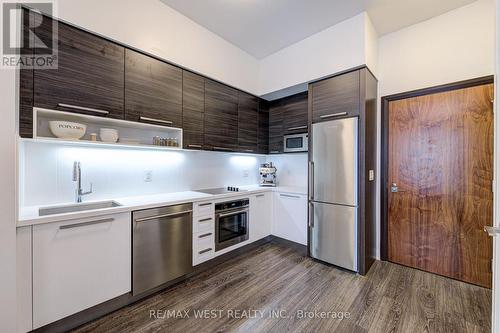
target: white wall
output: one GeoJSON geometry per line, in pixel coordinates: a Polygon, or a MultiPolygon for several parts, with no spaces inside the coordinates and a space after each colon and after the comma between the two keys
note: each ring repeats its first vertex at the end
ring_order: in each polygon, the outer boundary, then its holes
{"type": "MultiPolygon", "coordinates": [[[[462,7],[426,21],[384,36],[379,39],[378,48],[379,109],[378,128],[378,147],[380,147],[380,97],[389,95],[488,75],[494,74],[494,52],[495,15],[494,0],[480,0],[469,5],[462,7]]],[[[378,156],[378,179],[380,179],[380,150],[378,156]]],[[[377,208],[380,209],[380,197],[378,197],[377,208]]],[[[378,235],[377,249],[379,249],[380,235],[378,235]]],[[[381,215],[378,210],[377,219],[381,215]]]]}
{"type": "Polygon", "coordinates": [[[125,196],[165,193],[227,186],[256,185],[259,179],[258,168],[260,164],[265,162],[265,156],[193,151],[179,152],[79,147],[37,143],[24,142],[24,155],[22,159],[24,178],[23,187],[25,206],[42,205],[74,201],[75,184],[72,180],[72,167],[75,160],[80,161],[82,166],[82,185],[84,190],[88,190],[89,182],[93,183],[93,194],[85,196],[84,200],[93,200],[110,199],[125,196]],[[145,171],[152,171],[152,182],[144,182],[145,171]],[[248,176],[244,177],[247,170],[248,176]]]}
{"type": "Polygon", "coordinates": [[[258,94],[258,60],[247,53],[167,6],[158,0],[105,0],[57,0],[59,18],[102,35],[151,53],[174,63],[254,94],[258,94]]]}
{"type": "Polygon", "coordinates": [[[0,89],[1,93],[0,104],[0,113],[2,117],[0,124],[0,216],[0,325],[2,332],[16,332],[16,178],[16,111],[16,91],[15,86],[16,76],[14,70],[0,69],[0,89]]]}
{"type": "Polygon", "coordinates": [[[259,90],[262,95],[316,79],[350,68],[365,64],[364,46],[365,22],[365,12],[324,30],[275,53],[265,58],[260,61],[259,90]]]}
{"type": "Polygon", "coordinates": [[[364,36],[365,40],[364,43],[365,51],[364,49],[365,59],[365,63],[367,66],[376,77],[378,77],[378,35],[376,30],[370,18],[366,12],[365,14],[365,32],[364,36]]]}

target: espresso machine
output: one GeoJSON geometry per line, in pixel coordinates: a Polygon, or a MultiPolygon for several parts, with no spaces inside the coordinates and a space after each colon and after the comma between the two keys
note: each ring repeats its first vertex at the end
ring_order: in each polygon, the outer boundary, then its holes
{"type": "Polygon", "coordinates": [[[274,166],[272,162],[262,164],[261,165],[259,169],[260,177],[260,186],[276,186],[277,184],[276,176],[277,170],[275,166],[274,166]]]}

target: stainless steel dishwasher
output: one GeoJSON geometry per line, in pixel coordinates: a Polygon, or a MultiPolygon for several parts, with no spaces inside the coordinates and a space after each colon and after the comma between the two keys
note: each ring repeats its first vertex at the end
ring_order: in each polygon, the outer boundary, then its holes
{"type": "Polygon", "coordinates": [[[192,203],[137,211],[133,212],[133,233],[132,294],[137,295],[147,291],[184,275],[192,271],[192,203]]]}

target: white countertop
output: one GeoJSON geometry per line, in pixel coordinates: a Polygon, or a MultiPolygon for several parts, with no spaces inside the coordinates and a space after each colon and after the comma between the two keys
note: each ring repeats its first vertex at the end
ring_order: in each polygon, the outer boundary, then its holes
{"type": "MultiPolygon", "coordinates": [[[[212,195],[194,191],[187,191],[150,195],[103,199],[98,202],[111,200],[121,204],[117,207],[82,211],[53,215],[39,216],[39,208],[44,207],[48,207],[74,203],[70,202],[57,204],[46,206],[33,206],[21,207],[19,213],[17,227],[46,223],[93,217],[111,214],[127,212],[144,209],[177,204],[190,202],[211,201],[231,197],[268,191],[306,195],[308,190],[304,187],[290,186],[266,187],[261,187],[257,185],[241,186],[239,188],[246,191],[225,193],[218,195],[212,195]]],[[[87,201],[84,203],[90,203],[93,201],[87,201]]]]}

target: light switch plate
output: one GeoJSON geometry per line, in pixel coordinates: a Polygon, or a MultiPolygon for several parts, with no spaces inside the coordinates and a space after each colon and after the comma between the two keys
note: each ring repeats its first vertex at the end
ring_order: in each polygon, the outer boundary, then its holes
{"type": "Polygon", "coordinates": [[[374,181],[375,177],[374,172],[374,170],[369,170],[369,181],[374,181]]]}

